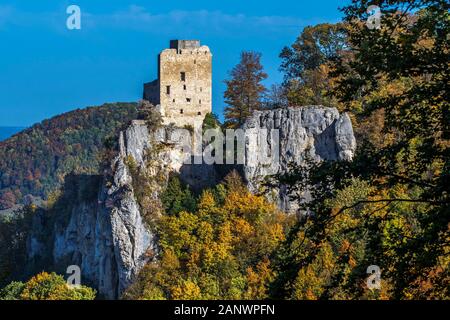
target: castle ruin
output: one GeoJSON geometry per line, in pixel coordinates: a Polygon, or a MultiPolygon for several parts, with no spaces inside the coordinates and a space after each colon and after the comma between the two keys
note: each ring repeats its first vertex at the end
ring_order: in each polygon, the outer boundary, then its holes
{"type": "Polygon", "coordinates": [[[170,40],[170,49],[165,49],[158,55],[158,79],[144,85],[144,91],[143,98],[157,107],[162,116],[164,124],[174,124],[179,127],[189,125],[194,126],[195,123],[202,122],[206,114],[212,112],[212,55],[208,46],[201,46],[199,40],[170,40]]]}

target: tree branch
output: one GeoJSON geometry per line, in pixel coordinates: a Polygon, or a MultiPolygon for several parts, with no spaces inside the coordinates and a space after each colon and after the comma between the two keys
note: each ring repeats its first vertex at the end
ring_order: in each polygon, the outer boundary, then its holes
{"type": "Polygon", "coordinates": [[[426,203],[435,205],[450,204],[450,201],[435,201],[431,200],[415,199],[405,199],[398,198],[394,199],[390,199],[368,200],[362,200],[357,202],[350,206],[346,206],[341,208],[338,212],[330,217],[330,219],[332,219],[340,214],[345,211],[354,208],[359,205],[361,204],[372,203],[379,203],[386,202],[389,204],[395,202],[400,202],[421,203],[426,203]]]}

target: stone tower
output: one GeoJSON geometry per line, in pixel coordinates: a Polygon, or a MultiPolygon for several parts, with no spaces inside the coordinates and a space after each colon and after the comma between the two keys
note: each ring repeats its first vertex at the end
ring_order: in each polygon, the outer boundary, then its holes
{"type": "Polygon", "coordinates": [[[144,84],[144,94],[143,98],[149,101],[159,109],[165,124],[173,123],[180,127],[187,125],[194,125],[194,123],[203,121],[206,114],[212,112],[212,55],[208,46],[201,46],[199,40],[170,40],[170,49],[165,49],[159,54],[158,63],[158,78],[152,82],[144,84]]]}

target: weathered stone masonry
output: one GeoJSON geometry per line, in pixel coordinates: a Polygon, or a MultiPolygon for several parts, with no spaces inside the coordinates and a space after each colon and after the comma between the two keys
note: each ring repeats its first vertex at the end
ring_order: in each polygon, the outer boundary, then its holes
{"type": "Polygon", "coordinates": [[[152,82],[144,84],[144,98],[156,106],[161,113],[165,124],[173,123],[181,127],[203,121],[206,114],[212,112],[212,55],[208,46],[201,46],[199,40],[172,40],[170,43],[170,48],[164,50],[159,54],[158,63],[158,78],[152,82]]]}

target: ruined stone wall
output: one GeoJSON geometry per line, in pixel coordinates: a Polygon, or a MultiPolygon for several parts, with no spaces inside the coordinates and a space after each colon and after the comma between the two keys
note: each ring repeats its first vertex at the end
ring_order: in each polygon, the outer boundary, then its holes
{"type": "Polygon", "coordinates": [[[203,121],[206,114],[212,111],[212,55],[207,45],[195,48],[171,49],[164,49],[160,55],[160,100],[162,116],[165,124],[173,123],[178,126],[191,125],[197,121],[203,121]]]}
{"type": "Polygon", "coordinates": [[[156,105],[160,104],[160,90],[159,83],[158,79],[151,82],[147,83],[144,84],[144,90],[143,99],[150,101],[152,104],[156,106],[156,105]]]}

